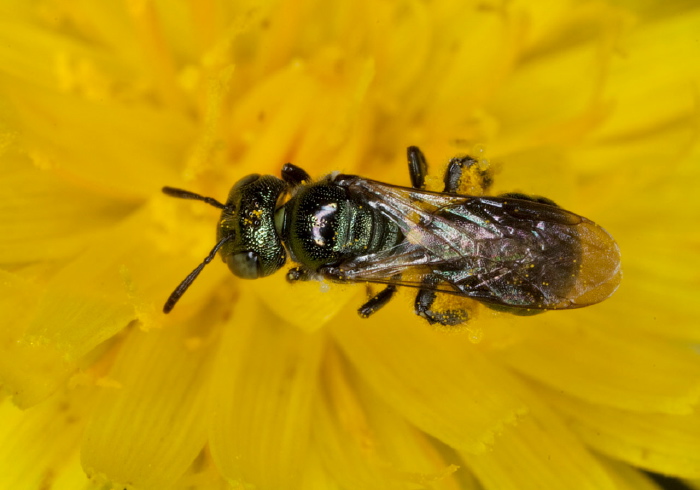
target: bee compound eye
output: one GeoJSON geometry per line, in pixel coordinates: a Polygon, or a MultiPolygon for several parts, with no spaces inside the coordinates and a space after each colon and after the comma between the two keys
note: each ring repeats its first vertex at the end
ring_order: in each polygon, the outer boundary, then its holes
{"type": "Polygon", "coordinates": [[[230,256],[227,261],[230,270],[238,277],[245,279],[255,279],[260,277],[259,259],[257,254],[251,251],[247,251],[234,254],[230,256]]]}

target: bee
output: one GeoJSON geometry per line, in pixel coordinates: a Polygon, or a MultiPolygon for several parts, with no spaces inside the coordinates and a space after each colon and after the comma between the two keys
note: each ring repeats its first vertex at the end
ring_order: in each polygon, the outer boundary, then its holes
{"type": "Polygon", "coordinates": [[[288,281],[319,280],[346,283],[377,283],[385,286],[357,310],[362,317],[370,316],[389,302],[399,287],[416,288],[415,313],[433,324],[453,326],[468,321],[468,310],[459,308],[440,311],[433,305],[439,293],[474,299],[490,308],[520,314],[588,306],[606,299],[617,289],[621,279],[620,252],[615,240],[602,228],[586,218],[562,209],[549,199],[517,193],[504,194],[496,197],[464,195],[457,193],[467,175],[475,176],[479,187],[488,188],[491,177],[478,169],[477,161],[468,156],[451,159],[444,176],[444,192],[426,191],[427,162],[420,149],[412,145],[407,152],[411,188],[333,172],[315,182],[304,169],[289,163],[283,166],[280,176],[252,174],[240,179],[232,188],[225,203],[177,188],[163,187],[163,192],[172,197],[199,200],[221,209],[216,244],[204,261],[181,282],[164,304],[163,311],[168,314],[201,271],[218,253],[234,275],[245,280],[269,276],[283,267],[289,257],[295,265],[286,272],[288,281]]]}

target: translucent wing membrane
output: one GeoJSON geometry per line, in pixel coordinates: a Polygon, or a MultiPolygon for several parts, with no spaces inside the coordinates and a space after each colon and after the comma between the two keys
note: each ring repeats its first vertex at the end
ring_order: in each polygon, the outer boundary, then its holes
{"type": "Polygon", "coordinates": [[[333,273],[344,280],[388,283],[412,287],[426,287],[444,292],[473,298],[484,302],[519,308],[552,309],[578,308],[602,301],[615,291],[621,279],[619,247],[608,233],[590,220],[551,205],[519,199],[500,197],[473,197],[431,192],[395,186],[354,176],[339,176],[335,182],[358,195],[399,225],[406,239],[394,248],[383,252],[355,257],[333,268],[333,273]]]}

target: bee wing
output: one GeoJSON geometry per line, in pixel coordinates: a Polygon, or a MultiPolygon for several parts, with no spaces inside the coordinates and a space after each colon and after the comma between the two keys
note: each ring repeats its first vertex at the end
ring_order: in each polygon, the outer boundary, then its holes
{"type": "Polygon", "coordinates": [[[395,186],[354,176],[339,176],[337,182],[380,211],[399,226],[406,239],[391,250],[360,256],[339,265],[336,271],[344,280],[389,283],[413,287],[424,287],[423,279],[429,276],[440,280],[432,288],[443,292],[471,297],[481,301],[518,308],[561,309],[582,307],[599,302],[611,295],[618,287],[621,277],[619,247],[608,233],[590,220],[554,206],[520,199],[491,197],[475,197],[431,192],[395,186]]]}

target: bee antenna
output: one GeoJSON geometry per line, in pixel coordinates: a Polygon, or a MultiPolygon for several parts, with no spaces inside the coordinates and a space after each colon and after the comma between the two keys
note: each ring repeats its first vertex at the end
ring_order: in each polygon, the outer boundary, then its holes
{"type": "Polygon", "coordinates": [[[213,259],[220,248],[228,241],[233,238],[234,234],[229,234],[222,238],[215,246],[201,264],[192,271],[177,287],[168,298],[163,308],[163,312],[166,314],[170,312],[181,297],[187,290],[191,284],[198,276],[204,267],[213,259]]]}
{"type": "Polygon", "coordinates": [[[181,189],[166,186],[162,188],[162,192],[169,196],[178,198],[185,199],[199,200],[211,205],[220,209],[224,209],[225,205],[214,199],[209,197],[202,196],[193,192],[181,189]]]}

